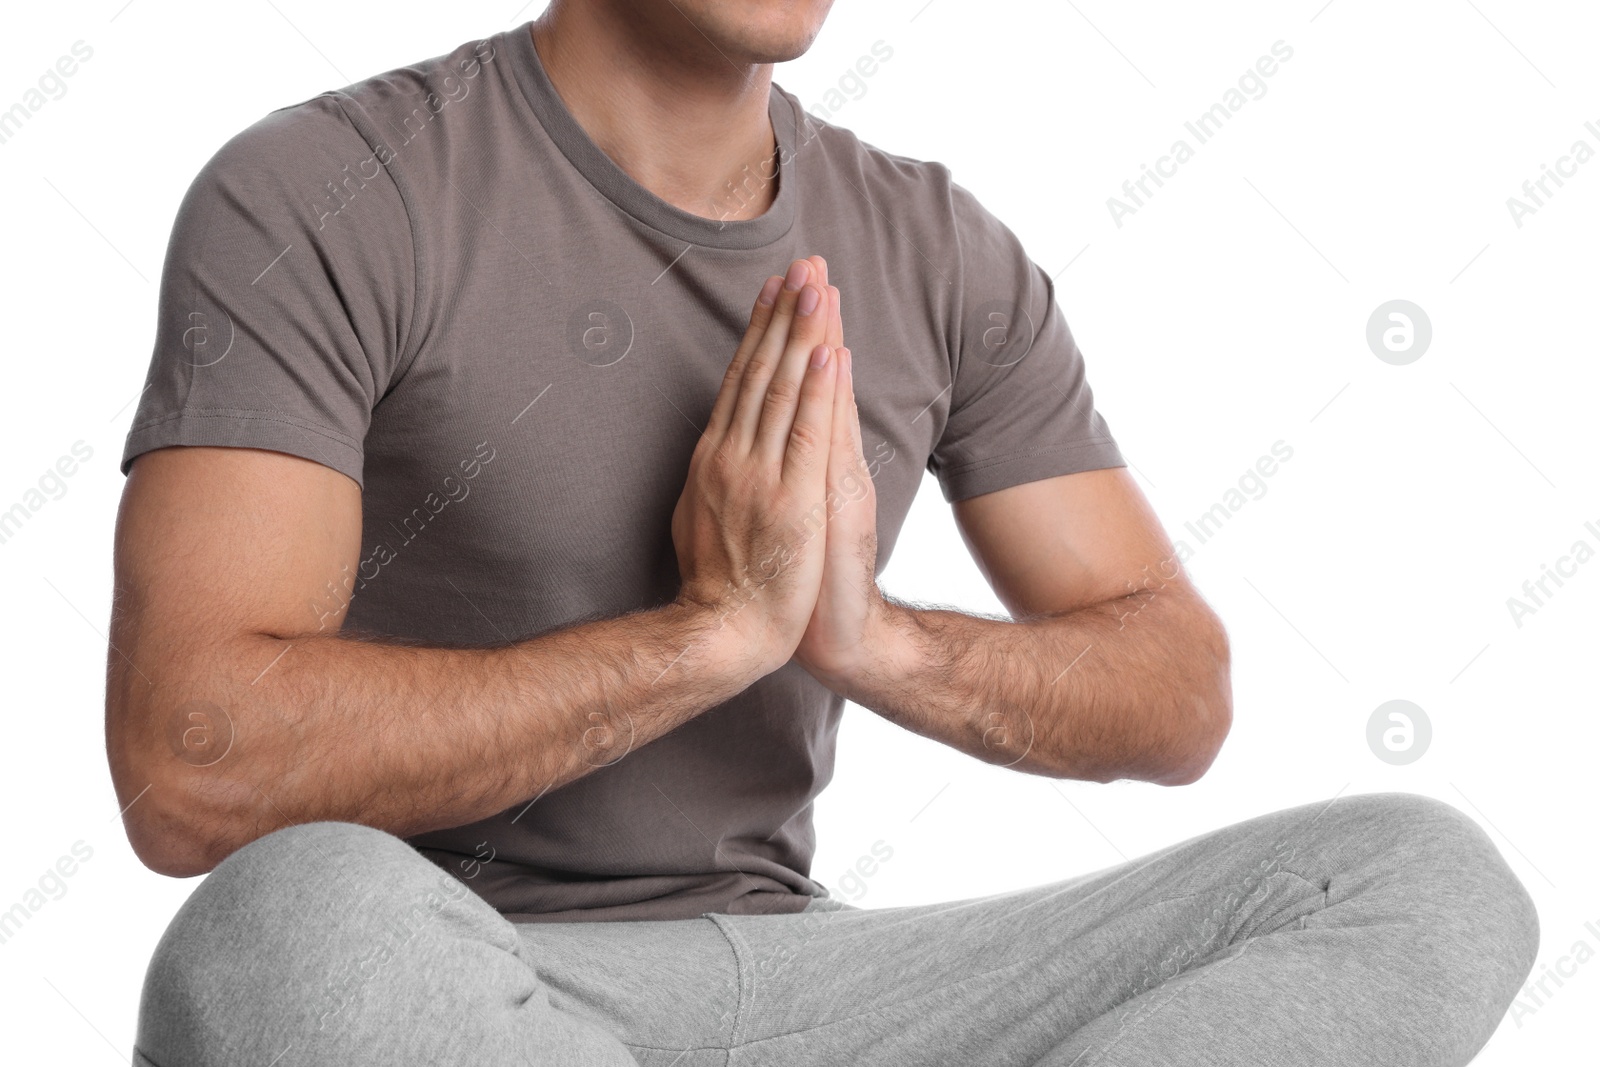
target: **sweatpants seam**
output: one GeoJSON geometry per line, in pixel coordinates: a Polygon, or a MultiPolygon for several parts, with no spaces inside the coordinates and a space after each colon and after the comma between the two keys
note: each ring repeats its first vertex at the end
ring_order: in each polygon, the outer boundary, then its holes
{"type": "Polygon", "coordinates": [[[685,1048],[653,1046],[622,1041],[620,1042],[628,1048],[650,1051],[661,1052],[687,1053],[704,1051],[727,1052],[730,1051],[720,1045],[702,1046],[693,1046],[685,1048]]]}
{"type": "Polygon", "coordinates": [[[737,989],[735,1000],[734,1015],[727,1039],[728,1052],[738,1045],[747,1010],[747,996],[750,984],[747,972],[749,961],[747,947],[742,944],[742,936],[724,922],[719,914],[707,912],[703,917],[709,919],[722,935],[734,957],[737,989]]]}

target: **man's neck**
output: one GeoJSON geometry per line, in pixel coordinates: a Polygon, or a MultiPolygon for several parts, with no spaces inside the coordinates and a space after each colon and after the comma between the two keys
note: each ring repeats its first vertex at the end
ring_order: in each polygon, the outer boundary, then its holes
{"type": "Polygon", "coordinates": [[[635,181],[666,202],[692,214],[724,220],[749,219],[763,214],[773,202],[776,146],[768,111],[771,64],[736,64],[702,38],[702,49],[684,49],[628,22],[613,5],[605,3],[557,3],[533,24],[532,36],[544,69],[568,110],[594,143],[635,181]]]}

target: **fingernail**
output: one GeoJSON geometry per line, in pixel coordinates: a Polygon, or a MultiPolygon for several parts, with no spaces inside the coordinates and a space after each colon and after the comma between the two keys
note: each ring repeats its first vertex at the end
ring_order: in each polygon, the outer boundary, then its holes
{"type": "Polygon", "coordinates": [[[806,286],[802,291],[798,299],[797,308],[798,313],[802,316],[810,315],[815,311],[820,302],[820,292],[815,286],[806,286]]]}
{"type": "Polygon", "coordinates": [[[773,306],[780,287],[785,280],[778,276],[771,276],[766,281],[758,297],[758,304],[765,306],[773,306]]]}
{"type": "Polygon", "coordinates": [[[805,261],[795,261],[790,267],[785,279],[785,288],[790,291],[798,290],[804,285],[809,276],[809,269],[805,261]]]}
{"type": "Polygon", "coordinates": [[[830,351],[827,345],[823,344],[819,344],[813,351],[811,358],[811,366],[815,368],[821,368],[826,365],[829,357],[830,351]]]}
{"type": "Polygon", "coordinates": [[[848,347],[840,348],[841,367],[847,378],[853,378],[853,359],[851,351],[848,347]]]}

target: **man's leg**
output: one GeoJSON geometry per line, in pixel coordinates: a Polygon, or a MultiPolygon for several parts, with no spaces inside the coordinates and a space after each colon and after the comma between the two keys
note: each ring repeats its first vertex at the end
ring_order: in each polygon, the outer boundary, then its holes
{"type": "Polygon", "coordinates": [[[1539,924],[1530,898],[1481,828],[1449,805],[1413,795],[1352,796],[1257,818],[1083,877],[992,896],[921,906],[753,917],[715,915],[739,951],[742,989],[729,1067],[786,1067],[861,1062],[907,1067],[972,1062],[994,1067],[1277,1065],[1464,1065],[1489,1037],[1535,961],[1539,924]]]}
{"type": "Polygon", "coordinates": [[[733,954],[721,932],[706,918],[650,923],[550,924],[566,953],[542,957],[539,932],[509,922],[461,883],[391,834],[347,822],[317,822],[277,830],[236,851],[206,877],[172,920],[149,965],[141,1005],[134,1063],[162,1067],[448,1064],[559,1064],[586,1067],[635,1067],[633,1045],[722,1045],[713,1056],[685,1057],[678,1066],[723,1065],[736,988],[733,954]],[[573,981],[562,970],[575,962],[609,975],[602,1002],[587,1003],[567,992],[573,981]],[[627,1024],[622,1035],[597,1021],[608,1012],[627,1024]],[[677,1010],[678,1000],[693,1001],[697,1011],[677,1010]],[[593,943],[583,946],[583,929],[596,931],[593,943]]]}

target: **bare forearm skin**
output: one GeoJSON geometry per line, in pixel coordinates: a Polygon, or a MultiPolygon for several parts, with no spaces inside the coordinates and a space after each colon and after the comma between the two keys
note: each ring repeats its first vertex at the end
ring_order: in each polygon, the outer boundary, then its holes
{"type": "Polygon", "coordinates": [[[845,679],[827,681],[850,699],[915,733],[937,740],[984,761],[1040,775],[1106,782],[1125,777],[1166,784],[1187,784],[1201,776],[1213,760],[1231,722],[1228,642],[1219,620],[1189,586],[1173,583],[1078,610],[1017,620],[987,618],[949,610],[920,608],[883,596],[873,627],[870,662],[845,679]]]}
{"type": "Polygon", "coordinates": [[[131,713],[108,722],[108,745],[131,841],[149,866],[174,877],[205,873],[236,849],[281,826],[319,820],[355,821],[404,836],[473,822],[550,791],[618,759],[743,690],[769,668],[745,653],[739,635],[711,608],[677,604],[580,625],[492,649],[417,647],[337,635],[254,635],[188,648],[122,646],[111,654],[109,681],[131,713]],[[162,663],[160,671],[136,671],[129,664],[162,663]]]}

